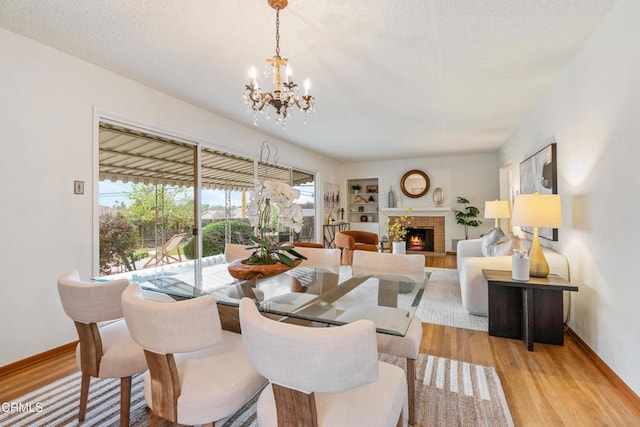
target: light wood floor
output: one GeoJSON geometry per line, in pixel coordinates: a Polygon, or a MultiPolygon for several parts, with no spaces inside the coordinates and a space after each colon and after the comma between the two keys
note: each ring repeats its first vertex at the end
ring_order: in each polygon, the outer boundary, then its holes
{"type": "MultiPolygon", "coordinates": [[[[488,336],[486,332],[476,331],[423,323],[423,336],[421,352],[482,365],[495,367],[499,375],[514,422],[516,426],[625,426],[640,425],[640,410],[595,364],[572,337],[566,334],[564,347],[535,343],[534,352],[528,352],[522,341],[488,336]]],[[[3,375],[0,379],[0,402],[7,402],[43,385],[76,371],[75,353],[71,350],[52,359],[21,370],[3,375]]],[[[427,266],[443,268],[455,263],[455,254],[427,260],[427,266]]]]}

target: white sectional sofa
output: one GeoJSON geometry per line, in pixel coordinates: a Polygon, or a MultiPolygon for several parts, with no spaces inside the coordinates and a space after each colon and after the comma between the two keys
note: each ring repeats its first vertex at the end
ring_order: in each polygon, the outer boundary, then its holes
{"type": "MultiPolygon", "coordinates": [[[[488,316],[488,284],[482,273],[482,269],[512,270],[512,256],[483,256],[481,248],[481,239],[459,240],[457,247],[457,262],[463,307],[470,314],[488,316]]],[[[549,265],[550,273],[555,274],[569,281],[569,269],[566,257],[546,247],[542,247],[544,255],[549,265]]],[[[567,319],[569,292],[564,292],[564,318],[567,319]]],[[[525,248],[529,250],[531,241],[522,241],[525,248]]]]}

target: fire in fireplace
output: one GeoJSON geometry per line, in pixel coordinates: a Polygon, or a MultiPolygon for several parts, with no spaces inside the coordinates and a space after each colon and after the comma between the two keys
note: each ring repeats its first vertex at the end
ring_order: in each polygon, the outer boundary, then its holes
{"type": "Polygon", "coordinates": [[[406,243],[408,251],[415,251],[434,252],[434,228],[414,227],[407,227],[406,243]]]}

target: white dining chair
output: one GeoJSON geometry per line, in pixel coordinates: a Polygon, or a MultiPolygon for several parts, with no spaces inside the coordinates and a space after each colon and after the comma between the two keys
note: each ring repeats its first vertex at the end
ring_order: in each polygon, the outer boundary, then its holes
{"type": "Polygon", "coordinates": [[[123,317],[121,302],[121,294],[129,285],[127,278],[106,282],[86,282],[80,280],[77,270],[73,270],[58,277],[57,286],[59,295],[64,311],[74,322],[80,340],[76,350],[76,360],[82,374],[78,420],[85,421],[91,377],[98,378],[120,378],[120,426],[129,426],[131,386],[132,376],[148,370],[143,350],[131,337],[123,317]]]}
{"type": "Polygon", "coordinates": [[[225,262],[230,263],[239,259],[247,258],[251,255],[252,251],[246,249],[248,245],[243,244],[225,243],[225,262]]]}
{"type": "MultiPolygon", "coordinates": [[[[381,277],[402,277],[416,283],[423,283],[425,276],[425,256],[418,254],[396,254],[361,251],[354,251],[352,270],[354,277],[361,277],[375,274],[381,277]]],[[[378,352],[405,358],[406,362],[406,372],[408,389],[409,409],[408,421],[410,425],[414,425],[416,421],[415,411],[416,403],[416,377],[415,366],[419,351],[423,332],[421,319],[415,314],[409,324],[407,332],[403,337],[380,333],[377,334],[378,352]]]]}
{"type": "Polygon", "coordinates": [[[240,301],[240,318],[243,339],[248,357],[255,369],[269,380],[270,384],[262,391],[257,403],[257,420],[259,426],[325,426],[329,427],[352,426],[402,426],[407,389],[406,380],[401,368],[378,360],[374,322],[361,320],[342,326],[330,328],[316,328],[284,323],[269,319],[262,315],[250,299],[246,298],[240,301]]]}
{"type": "Polygon", "coordinates": [[[314,286],[314,293],[319,294],[336,287],[339,281],[341,257],[341,249],[329,248],[295,247],[295,251],[308,258],[302,261],[301,267],[316,268],[316,276],[317,290],[314,286]]]}
{"type": "Polygon", "coordinates": [[[151,410],[151,425],[157,425],[160,417],[174,423],[191,425],[208,424],[230,415],[239,409],[266,384],[266,380],[257,373],[247,358],[240,334],[222,330],[216,301],[212,296],[206,295],[191,299],[169,303],[146,299],[140,285],[133,283],[122,293],[122,309],[133,339],[143,348],[149,367],[144,383],[145,399],[151,410]]]}

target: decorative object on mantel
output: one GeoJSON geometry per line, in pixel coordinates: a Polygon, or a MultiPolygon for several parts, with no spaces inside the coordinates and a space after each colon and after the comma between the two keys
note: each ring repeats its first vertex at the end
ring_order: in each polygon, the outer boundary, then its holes
{"type": "Polygon", "coordinates": [[[388,194],[388,207],[390,208],[394,208],[396,203],[396,200],[395,195],[393,191],[393,187],[391,186],[390,185],[390,190],[388,194]]]}
{"type": "Polygon", "coordinates": [[[545,258],[540,245],[538,227],[557,228],[562,227],[562,217],[560,196],[556,194],[520,194],[515,197],[512,218],[512,225],[533,227],[533,240],[530,252],[530,276],[543,278],[548,276],[549,272],[549,266],[545,258]]]}
{"type": "MultiPolygon", "coordinates": [[[[402,254],[406,253],[406,244],[405,240],[407,232],[406,227],[410,222],[408,215],[395,216],[393,222],[389,219],[387,212],[382,213],[388,218],[388,227],[389,238],[392,242],[392,252],[398,254],[398,253],[402,254]]],[[[407,208],[408,213],[412,212],[412,208],[407,208]]]]}
{"type": "MultiPolygon", "coordinates": [[[[298,199],[300,192],[284,182],[270,179],[266,176],[259,176],[253,190],[249,191],[250,200],[247,213],[254,230],[256,244],[249,248],[254,250],[248,258],[240,260],[242,267],[232,263],[229,267],[229,272],[233,277],[244,279],[251,275],[248,271],[253,267],[258,271],[254,274],[264,277],[265,271],[275,269],[264,269],[264,265],[281,265],[274,274],[279,273],[295,266],[295,258],[306,259],[303,255],[297,252],[292,245],[280,246],[279,238],[272,238],[274,228],[279,225],[297,233],[301,231],[303,223],[303,213],[300,205],[293,202],[298,199]],[[272,213],[277,215],[277,224],[272,224],[272,213]]],[[[277,148],[265,140],[261,149],[260,164],[269,164],[272,147],[274,150],[274,159],[277,159],[277,148]]]]}
{"type": "Polygon", "coordinates": [[[266,92],[261,89],[256,79],[256,71],[254,66],[250,71],[250,82],[245,87],[244,98],[245,102],[254,113],[254,124],[258,126],[258,113],[262,113],[269,119],[269,109],[264,107],[270,106],[274,108],[277,116],[276,121],[284,127],[285,121],[291,114],[294,106],[304,113],[304,123],[306,124],[308,111],[313,111],[315,98],[310,94],[310,83],[307,78],[304,83],[304,96],[299,96],[298,87],[290,78],[292,72],[287,59],[280,56],[279,12],[287,6],[288,0],[268,0],[268,4],[276,11],[276,47],[274,56],[266,60],[265,69],[265,77],[272,75],[275,88],[273,92],[266,92]]]}
{"type": "Polygon", "coordinates": [[[414,198],[418,198],[424,196],[428,191],[430,187],[430,180],[426,173],[420,170],[415,169],[407,172],[402,177],[400,185],[402,191],[407,197],[414,198]]]}
{"type": "Polygon", "coordinates": [[[437,206],[441,206],[443,203],[445,198],[444,197],[444,193],[442,189],[443,188],[438,187],[434,189],[433,193],[433,197],[434,205],[437,206]]]}
{"type": "Polygon", "coordinates": [[[470,205],[470,201],[464,197],[458,196],[456,201],[464,206],[463,210],[458,210],[454,209],[453,212],[454,212],[457,224],[463,225],[465,230],[465,240],[468,240],[468,227],[477,227],[483,222],[476,219],[477,216],[480,212],[478,208],[474,206],[470,205]]]}

